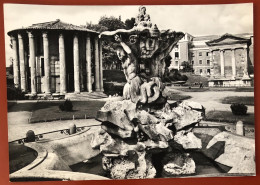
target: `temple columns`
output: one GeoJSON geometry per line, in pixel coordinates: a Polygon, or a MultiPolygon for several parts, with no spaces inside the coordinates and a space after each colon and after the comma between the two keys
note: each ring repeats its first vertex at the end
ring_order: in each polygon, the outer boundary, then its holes
{"type": "Polygon", "coordinates": [[[99,58],[99,43],[97,35],[94,40],[95,56],[95,89],[96,91],[100,91],[100,73],[99,58]]]}
{"type": "Polygon", "coordinates": [[[51,93],[50,90],[50,68],[49,51],[49,43],[48,36],[47,32],[43,32],[42,37],[43,35],[43,48],[44,62],[44,66],[45,76],[44,85],[45,89],[44,89],[46,94],[50,94],[51,93]]]}
{"type": "Polygon", "coordinates": [[[225,74],[225,70],[224,72],[225,67],[225,63],[224,59],[225,61],[224,56],[224,50],[222,50],[224,49],[220,50],[220,58],[221,72],[221,76],[224,76],[225,74]]]}
{"type": "Polygon", "coordinates": [[[79,49],[78,36],[79,35],[75,34],[73,40],[73,50],[74,66],[74,92],[76,93],[80,93],[80,81],[79,64],[79,49]]]}
{"type": "Polygon", "coordinates": [[[21,34],[19,32],[18,36],[19,52],[20,69],[20,75],[21,85],[21,89],[23,92],[27,92],[26,76],[25,66],[24,51],[24,47],[23,38],[21,34]]]}
{"type": "Polygon", "coordinates": [[[17,38],[16,40],[15,36],[11,36],[12,43],[13,55],[13,68],[14,84],[15,88],[19,88],[20,87],[19,68],[19,58],[18,53],[17,42],[17,38]]]}
{"type": "Polygon", "coordinates": [[[35,50],[34,35],[33,36],[32,32],[28,32],[29,43],[29,47],[30,55],[29,61],[31,68],[30,70],[31,74],[31,93],[32,95],[36,95],[37,94],[36,87],[37,83],[36,85],[36,65],[35,50]]]}
{"type": "Polygon", "coordinates": [[[235,53],[235,49],[231,49],[231,55],[232,69],[232,75],[234,79],[236,76],[236,66],[235,53]]]}
{"type": "Polygon", "coordinates": [[[244,49],[244,76],[248,76],[248,56],[247,47],[242,48],[244,49]]]}
{"type": "Polygon", "coordinates": [[[59,35],[59,54],[60,70],[60,93],[63,94],[67,93],[66,80],[66,68],[65,51],[64,36],[61,32],[59,35]]]}
{"type": "Polygon", "coordinates": [[[102,91],[104,91],[103,84],[103,65],[102,61],[103,63],[102,58],[102,42],[100,39],[99,46],[99,54],[100,54],[99,58],[100,62],[100,91],[104,92],[102,91]]]}
{"type": "Polygon", "coordinates": [[[91,45],[90,36],[88,32],[86,39],[86,60],[87,64],[86,64],[87,80],[87,90],[88,92],[92,92],[92,82],[91,75],[92,77],[91,72],[91,45]]]}

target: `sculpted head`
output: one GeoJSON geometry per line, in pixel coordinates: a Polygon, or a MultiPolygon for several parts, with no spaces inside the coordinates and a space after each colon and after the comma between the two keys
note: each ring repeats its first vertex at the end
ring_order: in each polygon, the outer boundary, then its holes
{"type": "Polygon", "coordinates": [[[146,14],[146,7],[144,6],[140,6],[139,8],[139,12],[144,15],[146,14]]]}

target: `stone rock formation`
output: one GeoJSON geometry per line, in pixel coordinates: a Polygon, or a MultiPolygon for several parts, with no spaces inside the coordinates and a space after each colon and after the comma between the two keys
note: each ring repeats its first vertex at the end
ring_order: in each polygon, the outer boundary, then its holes
{"type": "Polygon", "coordinates": [[[201,142],[192,132],[192,128],[201,120],[203,115],[200,111],[194,110],[183,105],[171,109],[166,103],[163,108],[145,110],[145,107],[132,102],[131,100],[124,100],[122,101],[108,101],[97,114],[97,119],[102,122],[100,131],[94,134],[92,139],[91,146],[96,149],[99,149],[103,156],[103,168],[109,172],[111,178],[116,179],[126,179],[153,178],[156,176],[171,176],[187,174],[193,174],[195,171],[195,164],[191,157],[183,151],[188,150],[201,148],[201,142]],[[183,112],[191,112],[193,119],[188,119],[183,112]],[[158,166],[158,161],[163,161],[158,166]],[[162,172],[158,169],[163,168],[162,172]]]}

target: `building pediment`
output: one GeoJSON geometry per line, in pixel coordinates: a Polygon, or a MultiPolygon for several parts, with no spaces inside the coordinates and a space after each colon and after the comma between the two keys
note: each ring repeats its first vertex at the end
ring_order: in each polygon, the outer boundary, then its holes
{"type": "Polygon", "coordinates": [[[205,43],[209,46],[224,45],[228,45],[241,43],[241,44],[245,43],[249,43],[250,45],[250,39],[246,39],[246,38],[239,37],[229,34],[225,34],[220,37],[216,39],[211,40],[205,43]]]}

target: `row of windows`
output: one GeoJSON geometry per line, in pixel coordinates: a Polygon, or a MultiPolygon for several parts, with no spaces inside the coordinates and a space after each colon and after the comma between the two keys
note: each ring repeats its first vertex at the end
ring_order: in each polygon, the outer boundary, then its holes
{"type": "MultiPolygon", "coordinates": [[[[202,56],[203,52],[199,52],[199,56],[202,56]]],[[[191,56],[194,57],[196,55],[193,53],[191,53],[191,56]]],[[[207,57],[208,55],[209,57],[209,52],[205,52],[207,57]]]]}
{"type": "MultiPolygon", "coordinates": [[[[208,65],[210,65],[210,60],[207,60],[206,63],[208,65]]],[[[199,64],[201,65],[203,63],[202,60],[199,60],[199,64]]],[[[194,65],[194,61],[192,61],[192,65],[194,65]]]]}
{"type": "MultiPolygon", "coordinates": [[[[177,61],[175,61],[175,66],[178,66],[179,62],[177,61]]],[[[208,65],[210,65],[210,60],[207,60],[206,63],[208,65]]],[[[199,64],[201,65],[202,64],[202,60],[199,60],[199,64]]],[[[194,65],[194,61],[191,61],[191,64],[194,65]]]]}

